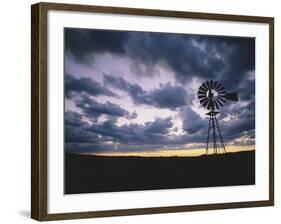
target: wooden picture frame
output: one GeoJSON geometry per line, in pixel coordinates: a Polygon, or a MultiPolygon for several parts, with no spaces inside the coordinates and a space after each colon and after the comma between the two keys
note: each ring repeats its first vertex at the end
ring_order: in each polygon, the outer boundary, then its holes
{"type": "Polygon", "coordinates": [[[67,219],[75,219],[101,217],[131,215],[148,214],[192,211],[250,207],[269,206],[274,206],[274,18],[268,17],[250,16],[230,15],[203,13],[176,11],[152,10],[148,9],[126,8],[80,5],[49,3],[39,3],[31,6],[31,26],[32,30],[31,37],[32,40],[31,53],[32,62],[31,67],[31,113],[32,127],[31,131],[32,137],[31,153],[32,157],[31,170],[31,218],[41,221],[67,219]],[[221,203],[157,207],[135,208],[111,210],[56,213],[48,213],[48,206],[48,128],[48,98],[48,74],[48,57],[47,53],[48,45],[48,20],[47,18],[49,10],[70,12],[116,14],[139,16],[146,16],[172,18],[182,18],[219,21],[239,22],[269,24],[269,117],[268,126],[269,124],[269,183],[268,200],[263,200],[221,203]]]}

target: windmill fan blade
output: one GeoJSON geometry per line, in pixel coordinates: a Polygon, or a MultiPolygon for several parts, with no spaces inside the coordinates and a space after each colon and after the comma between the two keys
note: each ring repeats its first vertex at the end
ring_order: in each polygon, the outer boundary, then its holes
{"type": "Polygon", "coordinates": [[[198,95],[198,99],[202,99],[207,97],[204,95],[198,95]]]}
{"type": "Polygon", "coordinates": [[[234,101],[238,101],[239,100],[238,97],[238,93],[236,92],[233,92],[225,94],[225,96],[224,97],[229,100],[234,101]]]}
{"type": "Polygon", "coordinates": [[[203,86],[202,84],[199,88],[199,90],[204,91],[202,92],[207,92],[208,89],[203,87],[203,86]]]}
{"type": "Polygon", "coordinates": [[[205,107],[206,107],[209,101],[207,98],[207,101],[206,101],[201,104],[205,107]]]}
{"type": "Polygon", "coordinates": [[[218,97],[217,99],[223,102],[224,103],[225,103],[225,99],[223,97],[219,96],[218,97]]]}
{"type": "Polygon", "coordinates": [[[215,101],[215,105],[218,110],[219,108],[219,107],[217,103],[217,101],[215,101]]]}
{"type": "Polygon", "coordinates": [[[215,88],[216,91],[218,91],[218,90],[221,86],[221,84],[219,82],[215,88]]]}
{"type": "Polygon", "coordinates": [[[209,81],[207,81],[205,82],[208,87],[209,91],[211,88],[211,86],[209,81]]]}
{"type": "Polygon", "coordinates": [[[217,98],[216,102],[218,102],[218,104],[222,107],[223,106],[223,102],[218,98],[217,98]]]}
{"type": "Polygon", "coordinates": [[[207,91],[208,89],[208,87],[205,82],[204,84],[203,82],[202,87],[204,87],[207,91]]]}
{"type": "Polygon", "coordinates": [[[204,91],[199,90],[197,94],[207,95],[206,94],[206,92],[204,91]]]}
{"type": "Polygon", "coordinates": [[[200,103],[203,104],[204,102],[208,102],[208,99],[206,98],[202,99],[201,98],[200,103]]]}
{"type": "Polygon", "coordinates": [[[221,87],[217,89],[217,91],[221,91],[225,89],[224,88],[222,85],[221,87]]]}
{"type": "Polygon", "coordinates": [[[215,90],[217,88],[218,82],[216,81],[214,81],[214,84],[213,85],[215,90]]]}

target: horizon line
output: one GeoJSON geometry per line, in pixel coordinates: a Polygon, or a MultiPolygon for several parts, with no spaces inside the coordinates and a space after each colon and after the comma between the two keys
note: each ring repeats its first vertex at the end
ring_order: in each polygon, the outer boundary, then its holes
{"type": "MultiPolygon", "coordinates": [[[[204,155],[213,155],[214,153],[212,148],[208,149],[210,150],[208,154],[206,154],[206,149],[193,149],[161,150],[152,151],[140,152],[123,152],[118,151],[100,152],[91,152],[73,153],[71,154],[86,155],[100,156],[121,157],[198,157],[204,155]]],[[[251,146],[231,146],[226,147],[226,153],[217,153],[220,154],[224,154],[240,152],[249,151],[255,151],[255,146],[251,145],[251,146]]]]}

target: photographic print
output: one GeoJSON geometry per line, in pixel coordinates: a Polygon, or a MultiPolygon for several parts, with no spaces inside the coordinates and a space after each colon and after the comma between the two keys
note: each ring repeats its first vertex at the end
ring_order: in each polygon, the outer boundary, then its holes
{"type": "Polygon", "coordinates": [[[65,194],[169,189],[247,185],[255,185],[255,38],[167,33],[106,30],[74,28],[64,28],[64,140],[65,160],[64,179],[65,194]]]}

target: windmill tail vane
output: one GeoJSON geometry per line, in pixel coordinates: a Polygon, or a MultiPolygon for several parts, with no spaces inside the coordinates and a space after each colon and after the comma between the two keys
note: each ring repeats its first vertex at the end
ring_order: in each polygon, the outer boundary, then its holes
{"type": "Polygon", "coordinates": [[[213,154],[226,153],[225,145],[223,139],[220,129],[218,121],[216,116],[220,113],[218,110],[221,107],[228,101],[237,101],[239,100],[237,92],[227,92],[223,86],[217,81],[211,80],[202,83],[198,90],[197,96],[199,101],[202,106],[210,111],[205,115],[209,116],[209,122],[207,139],[206,148],[206,154],[209,154],[210,148],[210,143],[213,142],[213,154]]]}

